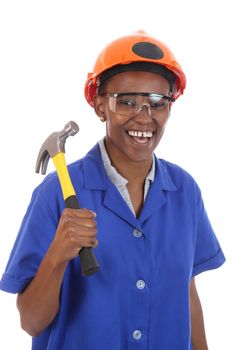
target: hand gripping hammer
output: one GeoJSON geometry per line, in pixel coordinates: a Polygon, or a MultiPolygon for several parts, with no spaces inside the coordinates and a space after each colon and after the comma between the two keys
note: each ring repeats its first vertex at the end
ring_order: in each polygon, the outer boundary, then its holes
{"type": "MultiPolygon", "coordinates": [[[[48,164],[50,157],[52,158],[57,172],[61,187],[63,195],[64,200],[67,208],[80,209],[76,194],[70,178],[65,159],[65,144],[67,137],[75,135],[79,131],[79,127],[74,121],[70,121],[65,125],[63,130],[56,132],[52,133],[45,141],[42,145],[39,152],[36,164],[35,172],[39,173],[41,168],[41,174],[46,174],[48,164]]],[[[83,276],[87,276],[91,275],[95,273],[99,270],[99,265],[93,253],[91,248],[83,248],[79,252],[81,267],[81,272],[83,276]]]]}

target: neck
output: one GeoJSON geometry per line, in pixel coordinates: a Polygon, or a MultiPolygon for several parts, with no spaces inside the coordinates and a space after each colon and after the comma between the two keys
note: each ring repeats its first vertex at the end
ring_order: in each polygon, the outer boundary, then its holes
{"type": "Polygon", "coordinates": [[[135,161],[123,156],[121,153],[120,157],[113,149],[108,147],[108,146],[105,141],[105,143],[106,149],[108,153],[111,163],[120,175],[124,177],[128,182],[130,184],[143,184],[151,168],[153,159],[153,155],[152,154],[150,158],[143,161],[135,161]]]}

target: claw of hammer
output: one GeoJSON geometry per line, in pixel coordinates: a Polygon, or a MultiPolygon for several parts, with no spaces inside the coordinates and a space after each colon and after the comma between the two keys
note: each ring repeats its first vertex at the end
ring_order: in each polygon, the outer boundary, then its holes
{"type": "Polygon", "coordinates": [[[78,125],[73,121],[69,121],[61,131],[52,133],[44,142],[41,147],[38,156],[35,169],[36,173],[40,173],[40,169],[43,175],[46,174],[48,163],[50,158],[53,158],[56,154],[60,152],[65,153],[65,144],[67,137],[75,135],[79,130],[79,129],[78,125]]]}

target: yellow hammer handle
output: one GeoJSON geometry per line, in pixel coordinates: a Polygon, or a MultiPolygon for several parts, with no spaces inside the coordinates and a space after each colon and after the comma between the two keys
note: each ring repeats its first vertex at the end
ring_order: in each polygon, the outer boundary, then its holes
{"type": "Polygon", "coordinates": [[[65,156],[63,152],[59,152],[52,158],[57,171],[57,172],[62,190],[64,200],[73,195],[76,195],[74,188],[70,179],[70,176],[67,167],[65,159],[65,156]]]}

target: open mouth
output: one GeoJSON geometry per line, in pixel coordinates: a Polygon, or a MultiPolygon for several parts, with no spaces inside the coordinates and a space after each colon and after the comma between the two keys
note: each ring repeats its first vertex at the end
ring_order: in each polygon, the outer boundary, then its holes
{"type": "Polygon", "coordinates": [[[126,132],[130,137],[132,140],[138,144],[148,144],[153,136],[153,132],[151,131],[140,131],[130,130],[126,132]]]}

